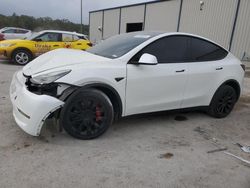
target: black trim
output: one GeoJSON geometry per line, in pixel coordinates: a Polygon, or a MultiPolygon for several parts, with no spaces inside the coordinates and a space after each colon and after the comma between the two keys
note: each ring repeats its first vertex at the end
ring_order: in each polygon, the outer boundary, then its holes
{"type": "MultiPolygon", "coordinates": [[[[140,52],[148,46],[159,40],[163,39],[164,38],[179,36],[194,38],[205,41],[206,42],[210,43],[222,49],[227,53],[225,57],[220,59],[211,60],[207,61],[198,61],[200,60],[194,61],[177,62],[172,62],[160,63],[157,64],[163,64],[180,63],[195,63],[200,62],[198,63],[205,62],[216,61],[221,60],[227,57],[228,55],[228,50],[227,50],[223,47],[211,41],[201,38],[197,36],[195,36],[184,34],[171,34],[173,35],[164,36],[155,40],[156,41],[153,41],[149,44],[144,47],[135,54],[128,62],[128,64],[136,64],[135,62],[137,61],[133,61],[133,58],[137,56],[140,52]]],[[[146,65],[150,65],[152,64],[148,64],[146,65]]],[[[154,63],[153,65],[155,65],[154,63]]]]}
{"type": "Polygon", "coordinates": [[[154,65],[158,65],[158,63],[144,63],[132,61],[129,61],[128,64],[137,65],[135,66],[146,65],[152,65],[150,66],[154,65]]]}
{"type": "Polygon", "coordinates": [[[104,37],[104,11],[102,11],[102,41],[104,37]]]}
{"type": "MultiPolygon", "coordinates": [[[[122,116],[123,108],[122,101],[118,92],[111,86],[104,83],[95,83],[91,84],[88,84],[81,87],[84,88],[104,88],[110,90],[115,96],[117,100],[117,103],[119,112],[115,118],[120,118],[122,116]]],[[[113,100],[111,99],[110,99],[111,101],[113,100]]]]}
{"type": "Polygon", "coordinates": [[[182,12],[183,0],[181,0],[180,3],[180,7],[178,20],[177,31],[178,33],[179,31],[180,26],[181,16],[182,12]]]}
{"type": "Polygon", "coordinates": [[[121,31],[121,19],[122,9],[120,8],[119,21],[119,27],[118,32],[120,35],[121,31]]]}
{"type": "Polygon", "coordinates": [[[90,27],[91,23],[90,25],[91,20],[90,15],[91,15],[89,11],[89,30],[88,37],[90,41],[90,27]]]}
{"type": "MultiPolygon", "coordinates": [[[[75,91],[80,88],[96,88],[96,89],[103,88],[108,90],[112,92],[115,96],[117,103],[113,105],[117,105],[119,111],[116,118],[120,118],[122,116],[123,108],[122,101],[120,96],[118,92],[111,86],[104,83],[90,83],[92,84],[88,84],[81,86],[70,85],[72,86],[71,87],[66,89],[59,98],[59,99],[64,101],[75,91]]],[[[101,89],[99,90],[103,91],[101,89]]],[[[110,99],[111,101],[113,100],[111,99],[110,99]]]]}
{"type": "Polygon", "coordinates": [[[118,77],[114,79],[118,82],[119,82],[123,80],[125,78],[123,77],[118,77]]]}
{"type": "Polygon", "coordinates": [[[146,4],[151,4],[167,1],[172,1],[170,0],[154,0],[156,1],[152,1],[141,3],[133,4],[121,6],[114,7],[105,9],[101,9],[88,12],[91,13],[93,13],[103,11],[111,10],[121,8],[126,8],[136,6],[138,6],[146,4]]]}
{"type": "Polygon", "coordinates": [[[147,13],[147,4],[145,4],[144,11],[144,15],[143,26],[142,30],[145,31],[146,15],[147,13]]]}
{"type": "Polygon", "coordinates": [[[241,0],[238,0],[237,9],[236,8],[236,13],[234,21],[234,23],[233,27],[230,41],[229,46],[229,51],[231,51],[233,41],[234,35],[236,28],[236,26],[238,18],[239,10],[241,2],[241,0]]]}

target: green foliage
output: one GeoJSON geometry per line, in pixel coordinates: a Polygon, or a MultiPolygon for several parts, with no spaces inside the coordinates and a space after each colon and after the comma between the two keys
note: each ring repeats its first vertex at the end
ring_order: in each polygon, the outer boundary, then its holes
{"type": "MultiPolygon", "coordinates": [[[[66,19],[59,19],[53,20],[53,19],[49,17],[35,18],[31,16],[23,15],[19,16],[14,13],[12,16],[5,16],[0,14],[0,28],[7,27],[19,27],[32,30],[33,31],[39,31],[48,29],[59,30],[70,31],[74,31],[80,33],[81,33],[81,26],[82,25],[73,23],[66,19]]],[[[89,27],[88,25],[83,25],[83,33],[88,35],[89,27]]]]}

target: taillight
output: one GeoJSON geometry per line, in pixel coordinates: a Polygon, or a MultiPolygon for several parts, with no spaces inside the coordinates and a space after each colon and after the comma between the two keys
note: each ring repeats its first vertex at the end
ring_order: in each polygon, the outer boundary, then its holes
{"type": "Polygon", "coordinates": [[[242,69],[245,71],[246,67],[244,64],[241,64],[242,69]]]}
{"type": "Polygon", "coordinates": [[[86,44],[89,46],[92,47],[94,45],[90,42],[86,44]]]}
{"type": "Polygon", "coordinates": [[[4,40],[4,35],[0,33],[0,40],[4,40]]]}

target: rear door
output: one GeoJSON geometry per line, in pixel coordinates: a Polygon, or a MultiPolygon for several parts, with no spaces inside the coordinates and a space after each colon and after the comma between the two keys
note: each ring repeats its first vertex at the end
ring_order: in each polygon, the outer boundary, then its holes
{"type": "Polygon", "coordinates": [[[85,37],[81,36],[82,37],[75,35],[73,35],[73,37],[72,48],[76,49],[85,50],[87,49],[92,45],[89,40],[88,41],[85,37]]]}
{"type": "Polygon", "coordinates": [[[186,61],[189,55],[188,50],[188,40],[186,37],[178,36],[170,36],[157,40],[146,47],[136,55],[132,59],[127,65],[127,76],[126,99],[126,115],[165,110],[180,108],[187,80],[187,72],[186,74],[187,65],[186,61]],[[143,53],[147,53],[157,57],[158,63],[157,65],[146,65],[138,64],[139,59],[143,53]]]}
{"type": "Polygon", "coordinates": [[[198,38],[194,37],[190,37],[190,45],[191,61],[188,66],[187,72],[188,76],[188,81],[182,104],[182,108],[192,107],[199,106],[206,106],[210,104],[211,97],[217,88],[219,84],[223,78],[223,73],[225,70],[225,62],[222,60],[227,56],[228,52],[222,48],[217,45],[205,40],[198,38]]]}
{"type": "Polygon", "coordinates": [[[15,32],[15,37],[18,39],[23,39],[29,35],[27,35],[29,32],[29,30],[21,29],[16,29],[15,32]]]}

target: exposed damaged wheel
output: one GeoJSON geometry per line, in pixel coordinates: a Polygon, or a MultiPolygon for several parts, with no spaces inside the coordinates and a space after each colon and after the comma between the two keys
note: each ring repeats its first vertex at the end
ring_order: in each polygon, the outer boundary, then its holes
{"type": "Polygon", "coordinates": [[[208,113],[212,116],[218,118],[223,118],[230,114],[233,109],[235,104],[237,100],[237,95],[235,89],[230,86],[226,85],[219,88],[219,89],[215,94],[209,107],[209,109],[208,113]]]}
{"type": "Polygon", "coordinates": [[[93,139],[98,137],[104,133],[112,123],[114,115],[113,108],[112,104],[109,98],[102,92],[98,90],[92,89],[81,89],[72,94],[66,102],[62,110],[60,117],[60,124],[65,130],[68,134],[76,138],[85,140],[89,139],[93,139]]]}

